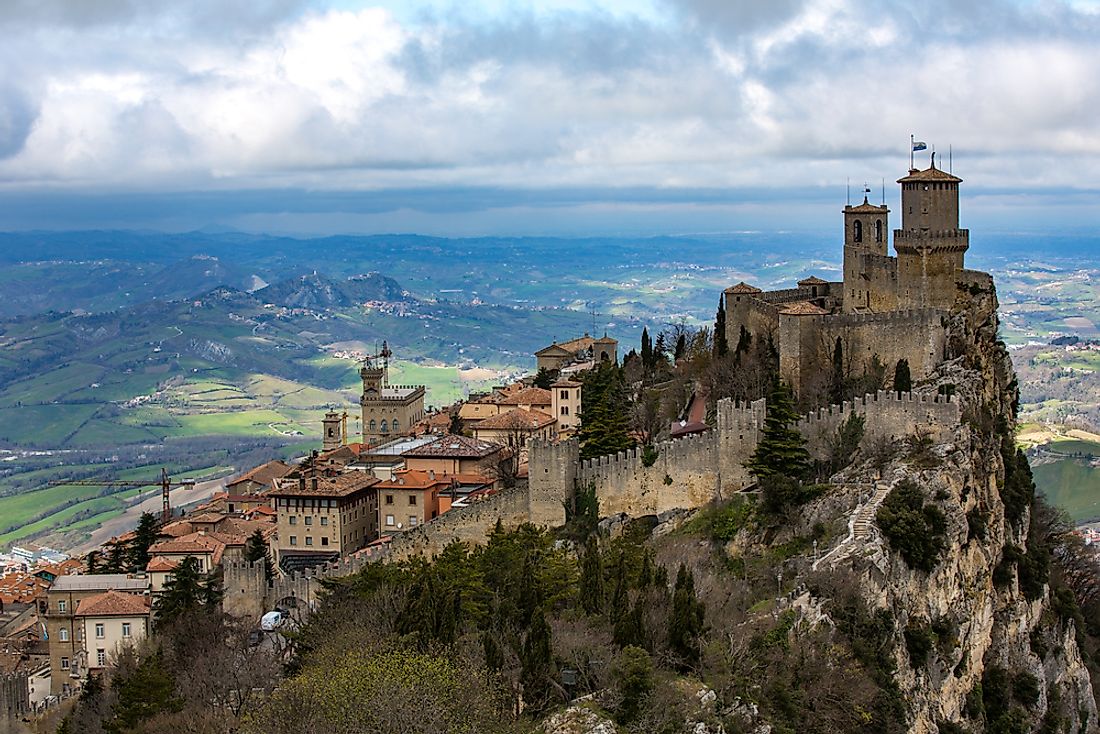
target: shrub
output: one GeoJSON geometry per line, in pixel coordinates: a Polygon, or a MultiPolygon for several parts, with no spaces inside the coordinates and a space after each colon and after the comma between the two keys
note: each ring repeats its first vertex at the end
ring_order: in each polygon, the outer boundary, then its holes
{"type": "Polygon", "coordinates": [[[915,669],[924,667],[928,660],[930,653],[934,647],[936,638],[929,626],[911,622],[907,626],[904,632],[904,637],[911,666],[915,669]]]}
{"type": "Polygon", "coordinates": [[[787,476],[776,474],[760,478],[759,484],[761,496],[761,511],[774,517],[784,516],[793,509],[801,506],[821,495],[824,488],[820,485],[808,485],[787,476]]]}
{"type": "Polygon", "coordinates": [[[934,568],[946,544],[946,518],[938,507],[925,503],[921,490],[913,482],[905,481],[898,484],[890,493],[877,512],[876,521],[892,548],[899,553],[911,568],[928,572],[934,568]]]}
{"type": "Polygon", "coordinates": [[[1040,699],[1040,689],[1038,680],[1032,673],[1025,671],[1020,671],[1015,676],[1012,683],[1013,697],[1019,702],[1029,709],[1033,709],[1038,703],[1040,699]]]}
{"type": "Polygon", "coordinates": [[[968,541],[971,539],[985,540],[987,533],[987,520],[986,513],[976,506],[967,512],[968,541]]]}
{"type": "Polygon", "coordinates": [[[747,501],[742,498],[737,498],[728,504],[716,510],[712,518],[710,532],[711,538],[718,542],[727,542],[733,539],[736,535],[748,522],[751,518],[753,513],[753,506],[747,501]]]}
{"type": "Polygon", "coordinates": [[[1019,523],[1025,511],[1030,507],[1035,495],[1035,487],[1029,463],[1023,451],[1015,448],[1010,438],[1002,446],[1002,458],[1005,470],[1004,482],[1000,487],[1000,494],[1005,507],[1006,518],[1013,524],[1019,523]]]}
{"type": "Polygon", "coordinates": [[[616,709],[616,720],[621,724],[629,724],[638,717],[654,688],[654,666],[649,654],[643,649],[632,645],[623,648],[612,673],[615,686],[621,700],[616,709]]]}
{"type": "Polygon", "coordinates": [[[657,449],[650,444],[646,444],[642,450],[641,458],[643,466],[650,467],[655,464],[659,456],[657,449]]]}

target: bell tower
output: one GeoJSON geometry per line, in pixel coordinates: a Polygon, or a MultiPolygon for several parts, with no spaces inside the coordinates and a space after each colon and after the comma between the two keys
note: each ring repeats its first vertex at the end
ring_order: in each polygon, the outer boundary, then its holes
{"type": "Polygon", "coordinates": [[[863,203],[856,206],[847,205],[844,209],[844,271],[843,310],[847,313],[888,310],[894,307],[892,288],[881,288],[876,272],[886,266],[888,254],[888,221],[889,209],[884,205],[871,205],[865,195],[863,203]]]}
{"type": "Polygon", "coordinates": [[[340,413],[330,410],[325,415],[323,419],[323,450],[327,451],[338,448],[342,445],[343,441],[341,421],[342,423],[342,417],[340,413]]]}

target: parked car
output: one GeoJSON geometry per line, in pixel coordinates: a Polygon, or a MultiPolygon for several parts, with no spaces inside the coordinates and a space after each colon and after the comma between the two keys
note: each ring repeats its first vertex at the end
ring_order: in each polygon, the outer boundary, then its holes
{"type": "Polygon", "coordinates": [[[283,624],[287,616],[284,612],[276,610],[264,614],[261,620],[261,629],[264,631],[274,631],[283,624]]]}

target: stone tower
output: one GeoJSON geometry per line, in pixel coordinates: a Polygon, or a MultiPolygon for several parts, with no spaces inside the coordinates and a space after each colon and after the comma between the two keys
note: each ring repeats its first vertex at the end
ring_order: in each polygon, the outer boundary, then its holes
{"type": "Polygon", "coordinates": [[[968,230],[959,228],[959,186],[961,179],[935,168],[934,164],[922,172],[915,169],[897,182],[902,186],[902,228],[894,232],[894,243],[898,259],[898,299],[900,308],[925,308],[950,309],[954,302],[958,272],[964,268],[964,257],[969,245],[968,230]]]}
{"type": "Polygon", "coordinates": [[[871,205],[865,195],[863,203],[856,206],[847,205],[844,209],[844,275],[843,310],[848,313],[861,312],[883,312],[896,308],[896,287],[894,270],[888,256],[888,219],[889,209],[885,206],[871,205]]]}
{"type": "Polygon", "coordinates": [[[342,418],[341,414],[335,411],[330,411],[325,414],[323,421],[323,450],[327,451],[338,448],[343,444],[342,427],[341,428],[342,418]]]}

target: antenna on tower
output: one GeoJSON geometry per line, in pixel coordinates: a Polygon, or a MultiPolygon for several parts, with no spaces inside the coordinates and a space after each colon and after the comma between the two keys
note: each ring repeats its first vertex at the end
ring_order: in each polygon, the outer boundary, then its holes
{"type": "Polygon", "coordinates": [[[850,207],[850,177],[846,181],[846,204],[850,207]]]}
{"type": "Polygon", "coordinates": [[[953,174],[953,151],[952,146],[953,145],[949,144],[949,173],[953,174]]]}
{"type": "Polygon", "coordinates": [[[884,176],[881,180],[882,190],[882,205],[885,206],[885,181],[884,176]]]}

